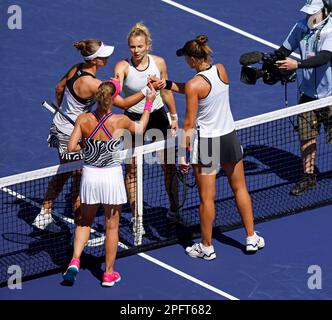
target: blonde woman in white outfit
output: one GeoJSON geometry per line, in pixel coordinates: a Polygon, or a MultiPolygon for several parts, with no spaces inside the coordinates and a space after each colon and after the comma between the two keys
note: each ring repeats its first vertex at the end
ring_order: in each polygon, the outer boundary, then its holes
{"type": "MultiPolygon", "coordinates": [[[[202,35],[188,42],[176,52],[178,56],[184,56],[189,67],[195,69],[197,73],[193,78],[186,83],[178,83],[163,80],[159,81],[160,87],[167,88],[186,95],[186,113],[183,128],[184,132],[194,132],[195,136],[188,134],[186,139],[183,139],[183,146],[192,149],[192,161],[201,201],[200,208],[200,224],[202,241],[186,248],[186,252],[189,256],[209,260],[215,259],[216,255],[212,242],[212,230],[215,213],[216,174],[218,166],[221,165],[226,173],[230,185],[234,194],[237,207],[241,215],[247,236],[246,241],[246,251],[256,251],[265,246],[264,239],[255,233],[251,200],[246,185],[243,163],[243,152],[235,131],[235,127],[229,103],[229,85],[226,71],[222,64],[211,64],[211,57],[212,51],[207,44],[208,36],[202,35]],[[192,146],[189,141],[193,141],[192,146]]],[[[181,158],[181,171],[186,172],[189,168],[189,164],[181,158]]]]}
{"type": "MultiPolygon", "coordinates": [[[[123,92],[126,97],[131,95],[134,92],[140,91],[145,92],[149,76],[154,75],[159,78],[163,78],[167,79],[167,69],[165,61],[162,57],[149,54],[152,42],[150,33],[148,28],[141,22],[134,25],[128,35],[128,44],[131,55],[130,58],[119,61],[115,67],[114,74],[118,74],[121,86],[123,87],[123,92]]],[[[167,90],[161,90],[156,92],[156,98],[153,104],[151,115],[146,130],[157,129],[151,134],[156,138],[152,141],[166,139],[168,132],[176,132],[178,128],[178,120],[174,98],[172,92],[167,90]],[[170,125],[164,106],[166,105],[170,113],[171,123],[170,125]]],[[[129,197],[129,200],[133,214],[135,213],[135,196],[136,192],[135,187],[136,166],[133,164],[126,165],[126,185],[129,197]]],[[[145,99],[126,110],[125,114],[133,121],[139,120],[144,108],[145,99]]],[[[174,164],[162,165],[165,176],[165,184],[167,192],[170,190],[169,185],[176,168],[174,164]]],[[[172,197],[169,197],[170,201],[169,209],[167,215],[170,220],[175,220],[175,211],[177,204],[173,202],[172,197]]],[[[138,135],[132,137],[134,145],[138,145],[138,135]]],[[[135,229],[135,219],[133,228],[135,229]]]]}

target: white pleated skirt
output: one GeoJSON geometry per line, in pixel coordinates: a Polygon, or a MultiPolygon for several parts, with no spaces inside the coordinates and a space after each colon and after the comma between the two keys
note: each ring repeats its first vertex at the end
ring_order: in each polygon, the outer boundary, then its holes
{"type": "Polygon", "coordinates": [[[80,189],[80,197],[81,203],[88,204],[110,204],[117,205],[122,204],[127,202],[127,198],[123,175],[122,166],[110,167],[99,168],[95,167],[83,166],[81,182],[80,189]]]}

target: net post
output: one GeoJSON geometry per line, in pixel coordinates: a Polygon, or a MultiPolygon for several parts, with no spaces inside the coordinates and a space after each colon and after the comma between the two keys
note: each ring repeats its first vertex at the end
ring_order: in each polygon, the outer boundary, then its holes
{"type": "Polygon", "coordinates": [[[136,206],[135,211],[136,227],[134,237],[134,246],[138,246],[142,244],[143,222],[143,154],[144,153],[140,152],[136,155],[137,162],[136,191],[137,189],[136,200],[136,206]]]}

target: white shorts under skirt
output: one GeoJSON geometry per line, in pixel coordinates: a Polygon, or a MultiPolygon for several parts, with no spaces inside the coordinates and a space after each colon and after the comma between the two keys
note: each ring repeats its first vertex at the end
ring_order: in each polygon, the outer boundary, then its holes
{"type": "Polygon", "coordinates": [[[81,203],[88,204],[110,204],[117,205],[122,204],[127,202],[127,198],[122,169],[122,166],[110,167],[98,168],[86,166],[83,166],[81,182],[80,189],[80,197],[81,203]]]}

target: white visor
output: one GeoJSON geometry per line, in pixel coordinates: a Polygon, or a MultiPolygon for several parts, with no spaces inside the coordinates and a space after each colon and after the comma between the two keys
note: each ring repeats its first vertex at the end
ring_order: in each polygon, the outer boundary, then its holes
{"type": "Polygon", "coordinates": [[[322,0],[313,0],[311,1],[307,1],[307,3],[302,7],[300,11],[310,15],[312,15],[316,13],[322,9],[323,7],[324,9],[324,4],[322,0]]]}
{"type": "Polygon", "coordinates": [[[93,54],[89,56],[84,57],[85,60],[92,60],[99,57],[102,58],[108,57],[112,54],[114,50],[114,46],[111,46],[105,45],[102,43],[98,50],[93,54]]]}

